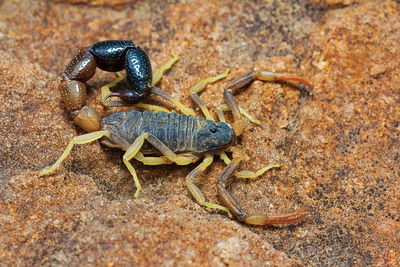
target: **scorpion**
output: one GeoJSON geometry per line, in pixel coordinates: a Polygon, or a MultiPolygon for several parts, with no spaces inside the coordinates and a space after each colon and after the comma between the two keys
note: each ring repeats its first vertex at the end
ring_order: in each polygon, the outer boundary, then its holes
{"type": "Polygon", "coordinates": [[[241,178],[254,178],[279,165],[270,165],[256,172],[246,171],[235,172],[244,157],[243,152],[234,144],[244,129],[244,116],[253,119],[237,104],[233,93],[248,86],[254,81],[297,81],[312,87],[311,83],[296,75],[255,70],[240,76],[229,83],[223,93],[227,106],[217,109],[219,123],[215,120],[197,94],[208,85],[226,77],[230,70],[222,74],[204,79],[192,87],[190,95],[205,116],[205,118],[198,116],[192,109],[185,106],[170,95],[155,86],[160,80],[164,72],[172,67],[178,59],[174,54],[172,59],[152,73],[151,63],[146,53],[138,46],[129,41],[110,40],[95,43],[91,46],[79,50],[65,69],[59,87],[63,102],[73,123],[90,133],[73,137],[62,154],[53,165],[39,172],[39,177],[53,173],[70,153],[74,145],[86,144],[102,138],[102,143],[110,147],[124,150],[123,161],[132,177],[136,188],[134,198],[138,198],[141,186],[135,170],[130,162],[133,158],[147,165],[156,165],[167,164],[188,165],[203,159],[201,163],[186,176],[186,184],[192,196],[198,204],[209,210],[220,210],[242,222],[252,225],[290,224],[301,221],[308,216],[304,208],[291,213],[276,215],[249,215],[243,210],[238,202],[226,188],[228,180],[233,176],[241,178]],[[107,103],[109,106],[132,105],[147,109],[142,112],[135,110],[116,112],[102,119],[96,110],[86,105],[86,89],[85,82],[94,76],[96,67],[109,72],[116,72],[117,78],[109,84],[101,88],[103,105],[112,97],[117,97],[120,101],[107,103]],[[224,205],[208,202],[195,183],[196,178],[212,164],[214,155],[218,155],[227,165],[217,178],[217,192],[224,205]],[[158,106],[140,103],[151,94],[158,95],[173,103],[182,113],[170,112],[158,106]],[[111,92],[110,88],[125,78],[117,72],[126,70],[126,79],[129,88],[123,91],[111,92]],[[225,121],[223,110],[228,110],[232,112],[234,123],[230,124],[225,121]],[[229,150],[233,156],[232,161],[226,154],[229,150]]]}

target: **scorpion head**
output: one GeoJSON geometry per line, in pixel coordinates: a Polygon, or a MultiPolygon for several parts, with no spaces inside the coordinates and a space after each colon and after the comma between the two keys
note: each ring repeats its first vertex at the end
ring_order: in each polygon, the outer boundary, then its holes
{"type": "Polygon", "coordinates": [[[203,127],[196,132],[194,136],[193,143],[193,148],[194,152],[198,153],[202,153],[219,149],[225,147],[229,145],[233,142],[234,138],[234,132],[232,128],[228,123],[222,122],[211,122],[213,123],[208,123],[203,127]]]}

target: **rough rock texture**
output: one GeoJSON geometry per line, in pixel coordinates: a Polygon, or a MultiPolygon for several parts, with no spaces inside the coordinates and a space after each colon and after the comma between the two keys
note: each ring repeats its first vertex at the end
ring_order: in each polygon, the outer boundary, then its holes
{"type": "MultiPolygon", "coordinates": [[[[276,1],[144,1],[0,1],[0,227],[0,265],[109,265],[124,264],[176,266],[217,266],[304,265],[400,265],[400,135],[399,81],[400,55],[400,5],[398,1],[340,1],[336,0],[276,1]],[[133,161],[144,187],[140,199],[133,199],[133,183],[121,160],[122,152],[106,148],[97,143],[78,147],[54,175],[38,178],[34,172],[54,162],[73,135],[82,133],[67,120],[57,89],[60,74],[78,47],[107,39],[131,39],[149,52],[155,66],[167,60],[171,51],[179,54],[181,59],[162,81],[161,87],[189,105],[188,88],[200,79],[231,68],[233,77],[254,67],[276,71],[298,73],[316,84],[311,93],[284,83],[255,83],[236,97],[241,105],[263,122],[261,126],[248,123],[240,143],[250,159],[240,167],[254,170],[270,163],[280,163],[283,167],[253,181],[234,181],[231,191],[249,212],[282,213],[306,206],[309,216],[304,222],[288,227],[254,227],[241,224],[222,214],[206,212],[192,200],[185,186],[184,177],[195,165],[147,167],[133,161]]],[[[201,187],[208,199],[217,203],[215,178],[224,165],[218,161],[201,179],[201,187]]],[[[111,74],[99,71],[90,82],[89,103],[100,110],[98,87],[112,79],[111,74]]],[[[212,108],[222,103],[222,93],[226,80],[211,86],[200,96],[212,108]]]]}

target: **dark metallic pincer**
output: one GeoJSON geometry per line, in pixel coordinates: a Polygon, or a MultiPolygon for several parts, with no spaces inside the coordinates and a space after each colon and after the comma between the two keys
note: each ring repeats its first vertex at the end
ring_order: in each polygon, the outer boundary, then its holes
{"type": "MultiPolygon", "coordinates": [[[[97,112],[89,107],[84,109],[92,109],[91,111],[83,116],[80,111],[85,107],[86,97],[86,87],[84,83],[93,77],[97,67],[105,71],[116,72],[125,69],[127,74],[127,80],[129,85],[129,89],[124,91],[111,94],[107,98],[112,96],[118,97],[127,104],[135,104],[141,101],[151,93],[152,71],[150,59],[142,49],[128,40],[109,40],[95,43],[91,46],[79,50],[70,62],[64,72],[62,81],[59,87],[62,97],[64,103],[75,123],[82,128],[88,130],[85,120],[89,119],[92,126],[92,121],[100,116],[88,117],[88,114],[94,114],[97,112]],[[83,117],[75,121],[75,116],[83,117]]],[[[89,128],[93,131],[93,127],[89,128]]]]}

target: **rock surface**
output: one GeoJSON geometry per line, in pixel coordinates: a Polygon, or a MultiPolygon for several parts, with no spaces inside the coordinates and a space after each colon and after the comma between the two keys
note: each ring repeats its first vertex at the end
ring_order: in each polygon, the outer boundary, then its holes
{"type": "MultiPolygon", "coordinates": [[[[0,265],[147,265],[180,266],[340,265],[400,265],[400,142],[400,99],[398,82],[400,78],[400,4],[396,1],[340,1],[336,0],[280,1],[118,1],[0,1],[0,210],[0,265]],[[161,87],[188,105],[193,105],[188,97],[188,88],[202,78],[232,69],[232,77],[255,68],[297,73],[316,84],[311,93],[285,83],[255,83],[236,97],[240,105],[263,122],[261,126],[248,123],[240,143],[249,158],[240,168],[255,170],[269,163],[280,163],[282,167],[252,181],[235,181],[229,188],[247,211],[272,214],[288,212],[301,207],[308,208],[309,217],[304,222],[288,227],[253,227],[241,224],[222,214],[206,212],[192,200],[185,186],[184,178],[195,165],[183,167],[171,166],[147,167],[133,161],[143,187],[140,199],[133,199],[133,182],[121,159],[122,152],[103,147],[98,143],[77,147],[54,175],[40,178],[34,172],[54,162],[72,137],[82,132],[67,121],[57,89],[59,76],[77,48],[108,39],[129,39],[145,48],[156,66],[168,60],[170,51],[180,54],[181,60],[163,79],[161,87]]],[[[209,200],[217,202],[215,178],[224,166],[218,161],[200,180],[201,188],[209,200]]],[[[99,109],[99,87],[112,79],[112,74],[99,71],[90,82],[89,103],[99,109]]],[[[226,80],[208,87],[201,97],[210,108],[222,104],[222,93],[226,80]]]]}

